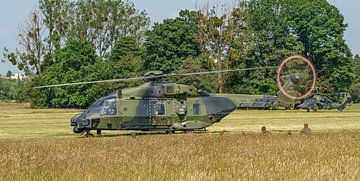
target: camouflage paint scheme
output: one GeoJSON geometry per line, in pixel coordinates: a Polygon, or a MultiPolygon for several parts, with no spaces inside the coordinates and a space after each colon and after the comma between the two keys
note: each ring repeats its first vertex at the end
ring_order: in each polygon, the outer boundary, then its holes
{"type": "Polygon", "coordinates": [[[237,108],[236,103],[226,96],[213,95],[197,89],[194,87],[181,84],[160,82],[149,82],[137,87],[120,90],[100,99],[83,112],[75,116],[71,120],[71,124],[74,128],[74,133],[81,133],[90,130],[141,130],[145,131],[154,130],[160,130],[173,131],[180,130],[184,131],[189,130],[198,130],[206,128],[216,122],[218,122],[237,108]]]}

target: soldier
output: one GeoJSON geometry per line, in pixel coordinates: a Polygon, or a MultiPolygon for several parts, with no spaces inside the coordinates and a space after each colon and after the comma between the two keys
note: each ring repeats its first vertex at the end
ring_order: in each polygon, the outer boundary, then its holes
{"type": "Polygon", "coordinates": [[[308,127],[308,123],[306,123],[305,122],[304,127],[300,132],[300,134],[310,134],[311,133],[311,129],[308,127]]]}
{"type": "Polygon", "coordinates": [[[261,131],[264,135],[265,134],[269,133],[269,131],[267,131],[265,126],[263,126],[262,128],[261,126],[261,131]]]}

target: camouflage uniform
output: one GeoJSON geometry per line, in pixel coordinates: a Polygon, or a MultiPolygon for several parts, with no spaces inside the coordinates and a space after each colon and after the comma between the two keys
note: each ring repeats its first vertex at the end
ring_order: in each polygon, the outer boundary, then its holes
{"type": "Polygon", "coordinates": [[[307,122],[306,124],[305,122],[304,127],[300,132],[302,134],[310,134],[311,133],[311,129],[309,128],[307,122]]]}
{"type": "Polygon", "coordinates": [[[271,132],[267,131],[265,126],[264,125],[261,129],[261,131],[263,134],[267,134],[271,132]]]}

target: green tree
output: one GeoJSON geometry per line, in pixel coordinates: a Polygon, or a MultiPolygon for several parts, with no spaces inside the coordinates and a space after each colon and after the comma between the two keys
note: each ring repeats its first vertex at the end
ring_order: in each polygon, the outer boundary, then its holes
{"type": "Polygon", "coordinates": [[[251,26],[256,32],[257,47],[253,53],[254,59],[264,65],[275,66],[286,56],[296,53],[303,54],[311,58],[317,68],[319,79],[319,90],[322,92],[339,92],[347,90],[350,86],[354,77],[352,68],[351,53],[343,38],[346,27],[344,23],[344,19],[337,8],[324,0],[317,0],[313,1],[305,0],[296,1],[292,0],[284,0],[280,1],[270,0],[253,0],[249,2],[251,22],[251,26]]]}
{"type": "Polygon", "coordinates": [[[118,38],[118,37],[133,36],[140,40],[142,39],[144,30],[145,30],[149,23],[149,19],[145,11],[138,11],[132,2],[117,0],[80,0],[75,3],[74,9],[74,20],[72,30],[70,33],[71,38],[78,38],[82,40],[88,40],[94,44],[99,55],[101,56],[109,52],[114,45],[118,38]]]}
{"type": "Polygon", "coordinates": [[[4,79],[0,79],[0,100],[13,100],[21,102],[28,101],[29,99],[29,97],[27,93],[28,87],[28,81],[24,80],[18,80],[4,79]]]}
{"type": "Polygon", "coordinates": [[[119,37],[113,48],[111,52],[111,56],[110,60],[113,61],[119,61],[121,58],[129,56],[132,57],[137,57],[142,56],[143,51],[141,46],[140,42],[137,41],[136,37],[132,37],[128,36],[126,37],[119,37]]]}
{"type": "Polygon", "coordinates": [[[43,15],[43,22],[46,26],[48,31],[48,35],[45,40],[47,45],[46,44],[47,53],[48,57],[47,58],[51,60],[51,56],[54,50],[61,48],[62,44],[66,41],[66,38],[71,30],[71,25],[74,19],[71,13],[74,4],[66,0],[39,0],[39,7],[43,15]]]}
{"type": "Polygon", "coordinates": [[[57,47],[63,43],[68,39],[77,39],[82,41],[86,40],[93,43],[99,55],[103,55],[109,52],[119,37],[131,36],[135,37],[139,40],[141,40],[144,31],[150,22],[145,11],[138,11],[132,2],[120,0],[80,0],[75,2],[67,0],[40,0],[40,7],[44,15],[44,21],[47,26],[49,31],[48,44],[50,51],[53,46],[57,47]]]}
{"type": "MultiPolygon", "coordinates": [[[[246,2],[241,2],[234,8],[229,10],[225,8],[219,11],[219,7],[214,7],[210,9],[206,8],[202,11],[198,11],[196,17],[196,24],[198,28],[197,39],[201,47],[202,51],[207,53],[211,57],[215,63],[217,70],[224,70],[234,68],[232,66],[236,60],[231,58],[235,54],[235,50],[233,46],[236,41],[245,41],[245,37],[248,37],[248,28],[247,10],[248,8],[246,2]]],[[[217,92],[221,93],[224,91],[225,85],[230,75],[229,73],[219,73],[217,80],[217,92]]],[[[236,51],[236,54],[244,54],[245,52],[236,51]]]]}
{"type": "Polygon", "coordinates": [[[173,19],[167,19],[162,22],[164,23],[155,23],[152,30],[146,31],[146,40],[144,44],[146,51],[145,63],[144,65],[145,69],[154,70],[161,70],[167,72],[172,72],[178,69],[182,64],[185,59],[189,57],[197,57],[200,53],[200,49],[197,43],[196,38],[197,28],[194,23],[191,17],[191,13],[188,11],[180,11],[180,17],[173,19]]]}
{"type": "MultiPolygon", "coordinates": [[[[38,76],[34,82],[35,84],[48,85],[66,83],[85,81],[90,81],[87,77],[93,70],[89,69],[89,66],[95,64],[97,57],[95,53],[95,50],[90,42],[82,42],[69,40],[64,48],[60,49],[55,52],[55,63],[45,71],[43,76],[38,76]]],[[[84,93],[89,87],[91,85],[81,85],[79,86],[73,86],[45,89],[37,89],[32,92],[32,101],[34,107],[83,107],[87,106],[90,98],[84,93]]]]}
{"type": "Polygon", "coordinates": [[[55,61],[54,52],[64,46],[68,40],[88,41],[92,43],[96,49],[97,54],[102,56],[109,53],[112,48],[119,37],[131,36],[136,37],[137,41],[142,41],[143,37],[143,33],[149,24],[149,19],[145,11],[137,11],[133,3],[127,1],[117,0],[81,0],[77,1],[63,0],[40,0],[40,11],[34,11],[19,33],[19,43],[24,49],[20,50],[11,51],[5,48],[4,58],[14,65],[17,65],[20,70],[24,70],[27,75],[34,74],[41,74],[43,70],[52,65],[55,61]]]}
{"type": "Polygon", "coordinates": [[[11,80],[5,79],[0,79],[0,100],[11,100],[11,90],[12,84],[11,80]]]}
{"type": "MultiPolygon", "coordinates": [[[[94,46],[89,42],[81,42],[72,40],[67,42],[65,47],[56,51],[55,52],[55,63],[47,69],[43,76],[37,76],[33,83],[37,85],[47,85],[98,80],[105,80],[132,77],[137,76],[140,74],[143,63],[137,51],[131,52],[123,52],[123,46],[117,46],[111,51],[115,54],[109,56],[115,58],[110,61],[105,61],[96,55],[94,46]],[[121,54],[122,52],[126,54],[121,54]]],[[[123,83],[109,83],[69,86],[46,89],[37,89],[32,91],[32,102],[34,107],[52,107],[85,108],[101,97],[106,95],[118,89],[137,85],[142,82],[125,82],[123,83]]],[[[118,42],[123,42],[130,39],[124,38],[118,42]]]]}
{"type": "MultiPolygon", "coordinates": [[[[206,74],[204,75],[188,76],[172,78],[174,79],[172,81],[188,85],[191,85],[199,89],[204,90],[210,92],[214,92],[218,89],[217,88],[215,83],[217,78],[215,74],[206,74]]],[[[208,55],[204,53],[195,58],[191,57],[190,57],[184,60],[184,63],[180,66],[178,71],[176,72],[179,73],[190,73],[195,72],[208,71],[214,69],[216,66],[211,60],[208,55]]]]}

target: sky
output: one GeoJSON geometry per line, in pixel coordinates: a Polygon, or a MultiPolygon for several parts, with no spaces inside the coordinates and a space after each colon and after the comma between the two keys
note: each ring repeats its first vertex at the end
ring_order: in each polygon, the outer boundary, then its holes
{"type": "MultiPolygon", "coordinates": [[[[17,40],[20,25],[23,24],[26,18],[30,13],[33,10],[38,6],[38,0],[0,0],[1,4],[0,9],[0,60],[3,60],[3,48],[6,47],[13,51],[18,47],[17,40]]],[[[196,9],[196,4],[203,4],[209,0],[132,0],[137,8],[141,10],[145,10],[148,14],[152,22],[162,22],[163,19],[176,17],[178,13],[181,9],[196,9]]],[[[360,12],[358,9],[360,6],[360,0],[328,0],[328,2],[334,5],[338,8],[345,18],[345,23],[347,23],[348,27],[345,33],[345,39],[353,54],[360,54],[360,36],[357,34],[360,33],[360,23],[358,19],[360,16],[360,12]]],[[[9,69],[14,73],[19,72],[16,67],[8,63],[4,63],[0,62],[0,74],[5,75],[9,69]]],[[[234,0],[210,0],[210,3],[217,4],[215,5],[228,4],[234,2],[234,0]]]]}

